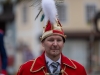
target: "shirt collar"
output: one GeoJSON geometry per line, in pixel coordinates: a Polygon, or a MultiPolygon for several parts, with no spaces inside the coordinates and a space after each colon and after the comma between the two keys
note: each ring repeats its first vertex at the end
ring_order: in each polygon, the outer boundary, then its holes
{"type": "MultiPolygon", "coordinates": [[[[46,64],[47,62],[49,67],[51,63],[56,61],[51,60],[50,58],[46,56],[46,55],[45,53],[46,64]]],[[[60,57],[56,62],[58,62],[60,65],[61,63],[61,54],[60,57]]]]}

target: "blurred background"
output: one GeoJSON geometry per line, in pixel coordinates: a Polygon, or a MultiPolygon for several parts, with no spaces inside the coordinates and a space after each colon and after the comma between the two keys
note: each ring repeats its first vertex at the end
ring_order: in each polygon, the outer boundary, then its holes
{"type": "MultiPolygon", "coordinates": [[[[65,55],[66,56],[77,61],[82,64],[85,68],[88,74],[89,75],[100,75],[100,0],[57,0],[57,8],[59,16],[60,22],[62,23],[64,31],[67,36],[67,37],[64,48],[63,47],[63,52],[65,55]]],[[[37,14],[38,14],[39,10],[38,6],[33,6],[33,0],[0,0],[0,27],[4,32],[4,42],[5,48],[7,53],[8,61],[7,71],[9,75],[16,75],[16,73],[18,70],[20,65],[25,62],[31,59],[33,59],[37,57],[42,53],[43,49],[41,45],[40,38],[44,24],[44,23],[40,21],[40,17],[41,17],[40,15],[36,21],[35,18],[37,14]]],[[[40,0],[36,0],[38,1],[40,0]]]]}

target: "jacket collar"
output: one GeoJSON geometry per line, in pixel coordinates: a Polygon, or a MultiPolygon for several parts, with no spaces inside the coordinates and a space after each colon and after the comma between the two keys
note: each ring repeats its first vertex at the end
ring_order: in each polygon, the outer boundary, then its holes
{"type": "Polygon", "coordinates": [[[34,61],[32,64],[31,68],[30,69],[31,72],[36,72],[44,68],[45,68],[46,64],[44,52],[43,53],[43,54],[36,59],[34,61]]]}
{"type": "MultiPolygon", "coordinates": [[[[44,67],[46,70],[46,63],[45,56],[45,52],[43,52],[43,54],[36,59],[34,61],[32,64],[31,69],[30,67],[30,72],[36,72],[42,70],[44,67]]],[[[65,66],[69,67],[73,69],[76,69],[77,68],[75,64],[74,65],[73,61],[66,57],[61,53],[61,64],[65,66]]]]}
{"type": "Polygon", "coordinates": [[[76,69],[77,68],[73,61],[65,56],[61,53],[61,61],[62,65],[65,65],[73,69],[76,69]]]}

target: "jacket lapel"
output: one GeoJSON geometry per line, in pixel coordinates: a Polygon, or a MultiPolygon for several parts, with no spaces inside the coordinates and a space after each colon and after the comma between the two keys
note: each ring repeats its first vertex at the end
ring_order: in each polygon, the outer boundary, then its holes
{"type": "Polygon", "coordinates": [[[61,62],[62,66],[66,66],[72,68],[72,69],[76,69],[77,68],[75,64],[74,65],[73,61],[68,58],[62,54],[61,55],[61,62]]]}
{"type": "Polygon", "coordinates": [[[46,65],[46,63],[44,54],[44,52],[41,56],[34,60],[34,61],[30,69],[30,70],[32,73],[37,72],[45,68],[45,70],[47,70],[46,65]]]}
{"type": "Polygon", "coordinates": [[[61,71],[62,75],[68,75],[67,71],[66,73],[66,68],[68,67],[72,69],[76,69],[77,68],[75,64],[74,65],[73,61],[68,58],[61,53],[61,71]]]}

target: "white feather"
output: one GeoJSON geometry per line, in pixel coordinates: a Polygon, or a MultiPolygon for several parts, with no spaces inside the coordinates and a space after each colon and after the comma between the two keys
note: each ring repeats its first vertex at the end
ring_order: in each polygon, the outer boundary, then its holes
{"type": "Polygon", "coordinates": [[[54,24],[55,22],[55,18],[56,18],[58,14],[57,15],[57,11],[56,7],[55,2],[54,0],[42,0],[42,9],[44,13],[45,17],[45,22],[46,24],[49,19],[51,23],[54,24]]]}

